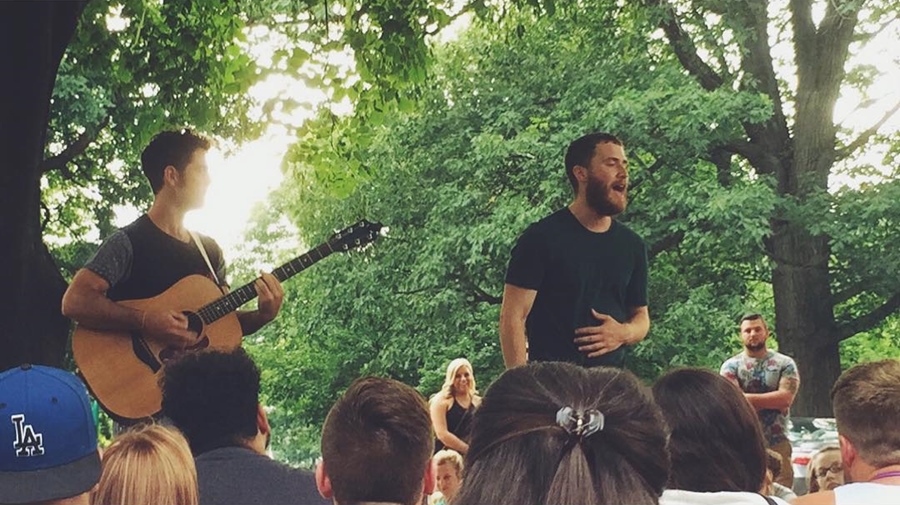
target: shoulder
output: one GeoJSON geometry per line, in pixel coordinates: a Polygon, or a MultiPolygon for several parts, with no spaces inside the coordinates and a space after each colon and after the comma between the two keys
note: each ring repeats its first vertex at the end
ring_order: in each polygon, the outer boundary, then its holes
{"type": "Polygon", "coordinates": [[[835,504],[835,495],[834,491],[822,491],[801,496],[791,501],[791,504],[796,505],[831,505],[835,504]]]}
{"type": "Polygon", "coordinates": [[[617,232],[624,239],[628,241],[643,245],[644,243],[643,239],[627,225],[614,218],[612,227],[613,226],[617,232]]]}
{"type": "Polygon", "coordinates": [[[793,358],[784,354],[777,352],[773,352],[772,358],[779,365],[783,368],[786,368],[790,367],[795,368],[796,364],[793,358]]]}

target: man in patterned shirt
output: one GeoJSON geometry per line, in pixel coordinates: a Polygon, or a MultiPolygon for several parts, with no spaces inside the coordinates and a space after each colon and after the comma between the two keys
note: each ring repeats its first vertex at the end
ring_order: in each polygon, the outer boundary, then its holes
{"type": "Polygon", "coordinates": [[[788,356],[767,349],[766,344],[769,334],[766,322],[760,314],[750,314],[741,318],[740,331],[744,347],[743,352],[725,361],[720,370],[720,374],[738,385],[747,399],[757,412],[769,447],[782,455],[782,471],[777,480],[780,484],[791,487],[793,483],[792,450],[786,435],[789,411],[799,387],[799,376],[794,360],[788,356]]]}

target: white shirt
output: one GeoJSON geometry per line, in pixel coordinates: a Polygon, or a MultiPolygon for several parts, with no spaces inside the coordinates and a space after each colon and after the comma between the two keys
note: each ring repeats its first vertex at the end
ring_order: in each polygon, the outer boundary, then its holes
{"type": "Polygon", "coordinates": [[[835,495],[835,505],[851,505],[900,504],[900,486],[868,482],[861,482],[857,483],[851,483],[836,487],[833,491],[835,495]]]}
{"type": "MultiPolygon", "coordinates": [[[[716,492],[697,492],[681,490],[670,490],[666,489],[659,500],[659,505],[767,505],[767,502],[763,496],[757,493],[745,492],[732,492],[728,491],[716,492]]],[[[788,505],[788,503],[781,499],[776,497],[770,497],[777,505],[788,505]]]]}

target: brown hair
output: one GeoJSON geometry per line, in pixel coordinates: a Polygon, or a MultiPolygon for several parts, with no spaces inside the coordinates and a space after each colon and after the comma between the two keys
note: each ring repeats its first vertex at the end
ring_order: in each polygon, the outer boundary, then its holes
{"type": "Polygon", "coordinates": [[[836,451],[840,451],[840,446],[829,446],[821,449],[812,455],[807,465],[807,481],[808,493],[820,491],[818,481],[818,477],[816,464],[815,464],[818,457],[826,453],[836,451]]]}
{"type": "Polygon", "coordinates": [[[506,371],[489,388],[474,418],[472,440],[467,454],[464,483],[453,505],[496,505],[594,503],[656,504],[668,477],[669,461],[666,449],[666,431],[660,412],[648,392],[631,372],[619,369],[606,368],[586,369],[566,363],[534,363],[506,371]],[[604,417],[603,428],[587,436],[578,436],[557,423],[557,416],[565,406],[582,415],[596,408],[604,417]]]}
{"type": "Polygon", "coordinates": [[[151,424],[120,434],[102,454],[102,472],[97,489],[91,500],[92,505],[197,505],[199,501],[197,475],[193,458],[185,438],[174,428],[151,424]]]}
{"type": "Polygon", "coordinates": [[[622,141],[614,135],[603,132],[597,132],[585,135],[573,141],[568,147],[565,157],[565,168],[567,177],[575,192],[577,189],[577,180],[574,174],[574,167],[579,166],[588,167],[595,153],[596,146],[601,143],[610,143],[622,146],[622,141]]]}
{"type": "Polygon", "coordinates": [[[163,176],[165,168],[170,165],[175,167],[178,171],[183,171],[197,150],[208,151],[212,145],[212,140],[189,129],[183,129],[179,131],[164,131],[157,134],[144,149],[141,156],[142,170],[148,179],[155,194],[159,192],[163,186],[163,176]]]}
{"type": "Polygon", "coordinates": [[[758,492],[765,481],[766,473],[766,457],[764,436],[757,415],[736,385],[717,374],[701,368],[681,368],[665,373],[653,386],[653,394],[662,411],[671,432],[669,447],[673,468],[667,488],[700,492],[736,491],[758,492]]]}
{"type": "Polygon", "coordinates": [[[838,432],[853,444],[862,459],[875,468],[900,464],[900,432],[895,425],[900,416],[900,360],[887,359],[857,365],[844,372],[837,380],[831,392],[832,400],[838,432]]]}
{"type": "Polygon", "coordinates": [[[341,503],[372,502],[390,502],[414,505],[421,497],[423,478],[430,462],[434,444],[430,416],[423,396],[409,386],[392,379],[366,377],[354,381],[329,412],[323,426],[321,448],[326,473],[331,482],[335,502],[341,503]]]}

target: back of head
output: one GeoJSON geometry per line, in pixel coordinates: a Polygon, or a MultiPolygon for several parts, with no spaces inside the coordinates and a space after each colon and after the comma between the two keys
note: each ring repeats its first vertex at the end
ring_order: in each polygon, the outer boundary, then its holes
{"type": "Polygon", "coordinates": [[[342,504],[362,502],[389,502],[413,505],[421,498],[423,479],[433,451],[433,436],[429,414],[423,396],[409,386],[392,379],[367,377],[356,380],[330,410],[322,430],[322,458],[336,502],[342,504]]]}
{"type": "Polygon", "coordinates": [[[629,371],[609,368],[584,369],[567,363],[534,363],[506,371],[489,388],[475,417],[472,440],[466,458],[465,480],[454,505],[540,503],[544,504],[603,503],[656,504],[668,477],[669,461],[666,449],[666,432],[660,413],[648,392],[629,371]]]}
{"type": "Polygon", "coordinates": [[[653,387],[653,393],[671,432],[669,444],[673,470],[667,488],[700,492],[737,491],[758,492],[765,481],[766,463],[765,439],[757,416],[737,386],[714,372],[697,368],[684,368],[671,371],[657,380],[653,387]]]}
{"type": "Polygon", "coordinates": [[[166,167],[170,165],[181,171],[190,161],[196,150],[208,151],[213,143],[207,138],[189,129],[178,131],[165,131],[158,133],[144,149],[141,156],[142,170],[150,183],[154,193],[158,193],[163,185],[163,174],[166,167]]]}
{"type": "Polygon", "coordinates": [[[97,482],[100,476],[100,462],[97,449],[97,431],[86,388],[76,376],[63,370],[37,365],[23,365],[0,373],[0,503],[30,503],[57,500],[79,496],[89,491],[97,482]]]}
{"type": "Polygon", "coordinates": [[[831,394],[838,432],[853,444],[862,459],[876,468],[900,464],[900,432],[897,428],[897,421],[900,417],[900,360],[887,359],[854,366],[842,374],[833,387],[831,394]]]}
{"type": "Polygon", "coordinates": [[[260,371],[246,352],[240,347],[228,352],[212,350],[186,354],[175,362],[166,365],[162,381],[162,411],[186,437],[194,454],[198,455],[216,448],[243,445],[258,433],[257,413],[260,383],[260,371]]]}
{"type": "Polygon", "coordinates": [[[196,469],[190,450],[184,437],[175,429],[158,425],[147,425],[119,435],[106,450],[103,457],[103,472],[97,489],[92,500],[92,505],[196,505],[199,501],[196,469]]]}
{"type": "Polygon", "coordinates": [[[583,136],[571,142],[567,149],[564,159],[566,174],[574,190],[577,190],[577,181],[574,174],[574,167],[579,166],[588,167],[594,155],[596,146],[601,143],[610,143],[618,145],[623,145],[622,141],[613,134],[602,132],[595,132],[583,136]]]}

